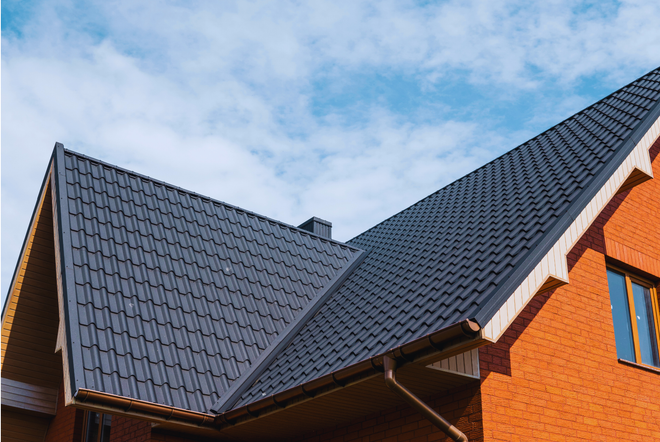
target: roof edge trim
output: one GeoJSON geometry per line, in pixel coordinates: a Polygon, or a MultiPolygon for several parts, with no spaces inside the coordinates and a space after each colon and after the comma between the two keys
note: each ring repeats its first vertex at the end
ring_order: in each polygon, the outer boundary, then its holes
{"type": "Polygon", "coordinates": [[[53,191],[54,215],[57,221],[55,225],[57,232],[56,240],[59,244],[60,274],[61,280],[63,308],[65,317],[66,345],[68,350],[69,386],[69,391],[77,391],[79,387],[84,386],[82,359],[80,344],[79,327],[72,328],[71,324],[79,324],[78,318],[77,303],[75,296],[75,283],[73,267],[73,259],[69,218],[67,186],[66,179],[65,152],[63,144],[56,142],[53,154],[54,159],[53,166],[53,191]]]}
{"type": "Polygon", "coordinates": [[[651,108],[628,137],[621,141],[621,145],[598,175],[594,176],[591,181],[575,200],[567,210],[541,238],[538,243],[533,245],[517,267],[510,273],[511,277],[502,282],[488,302],[472,318],[481,325],[487,324],[534,269],[576,219],[582,211],[598,193],[635,148],[638,143],[634,140],[641,140],[660,116],[660,99],[651,108]]]}
{"type": "Polygon", "coordinates": [[[293,321],[258,358],[242,376],[234,382],[228,391],[209,410],[215,413],[222,413],[230,409],[264,372],[264,371],[291,342],[304,326],[321,308],[343,284],[350,275],[364,260],[369,252],[360,250],[355,255],[317,294],[303,309],[303,310],[293,321]]]}
{"type": "Polygon", "coordinates": [[[551,247],[502,305],[484,327],[484,331],[486,338],[494,342],[498,340],[536,293],[544,292],[546,281],[554,279],[562,285],[569,282],[567,255],[588,229],[615,195],[619,193],[629,177],[636,171],[649,178],[653,178],[653,173],[649,150],[657,141],[660,134],[660,117],[658,117],[640,140],[598,190],[577,215],[572,215],[570,224],[553,243],[551,247]]]}
{"type": "Polygon", "coordinates": [[[412,363],[425,365],[440,355],[448,357],[491,343],[483,337],[482,329],[473,321],[466,319],[459,322],[382,353],[280,392],[216,416],[216,423],[220,429],[245,423],[312,399],[355,384],[379,374],[383,371],[383,358],[387,356],[395,359],[400,366],[412,363]]]}

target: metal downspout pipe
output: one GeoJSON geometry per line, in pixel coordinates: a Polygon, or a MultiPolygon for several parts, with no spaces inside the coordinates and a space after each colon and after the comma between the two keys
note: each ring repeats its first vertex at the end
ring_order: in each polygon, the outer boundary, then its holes
{"type": "Polygon", "coordinates": [[[385,383],[389,389],[404,399],[409,404],[419,412],[434,425],[445,433],[453,440],[459,442],[468,442],[468,438],[459,430],[403,386],[397,382],[395,377],[396,361],[388,356],[383,356],[384,377],[385,383]]]}

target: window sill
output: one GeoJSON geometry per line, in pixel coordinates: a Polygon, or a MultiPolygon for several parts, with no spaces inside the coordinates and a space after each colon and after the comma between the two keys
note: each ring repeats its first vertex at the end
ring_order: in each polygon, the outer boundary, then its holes
{"type": "Polygon", "coordinates": [[[660,368],[658,368],[651,366],[621,359],[618,359],[618,362],[627,365],[645,370],[653,373],[660,374],[660,368]]]}

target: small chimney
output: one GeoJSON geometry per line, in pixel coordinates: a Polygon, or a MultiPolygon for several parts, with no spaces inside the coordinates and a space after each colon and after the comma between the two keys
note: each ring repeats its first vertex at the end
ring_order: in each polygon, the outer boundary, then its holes
{"type": "Polygon", "coordinates": [[[302,229],[326,238],[331,239],[332,227],[332,223],[328,221],[315,217],[313,217],[298,226],[298,227],[302,229]]]}

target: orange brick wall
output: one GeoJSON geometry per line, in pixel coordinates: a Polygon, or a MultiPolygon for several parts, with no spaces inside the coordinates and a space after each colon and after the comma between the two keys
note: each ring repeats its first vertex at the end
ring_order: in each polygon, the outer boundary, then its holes
{"type": "MultiPolygon", "coordinates": [[[[301,439],[301,442],[390,442],[407,441],[416,442],[447,441],[451,440],[413,409],[406,405],[402,405],[393,409],[360,418],[350,424],[315,432],[301,439]]],[[[481,397],[477,381],[473,384],[459,388],[424,400],[432,407],[466,434],[470,442],[483,442],[483,433],[481,423],[481,397]]]]}
{"type": "MultiPolygon", "coordinates": [[[[660,374],[619,363],[617,358],[606,273],[605,254],[660,278],[660,178],[655,178],[614,198],[568,256],[570,284],[548,293],[535,297],[497,344],[480,349],[484,441],[581,441],[660,440],[660,374]]],[[[660,142],[656,142],[651,151],[655,176],[660,177],[660,142]]]]}
{"type": "Polygon", "coordinates": [[[50,424],[44,442],[77,442],[81,440],[83,419],[84,411],[75,408],[64,406],[64,394],[63,396],[64,386],[62,382],[59,391],[56,414],[50,424]]]}
{"type": "Polygon", "coordinates": [[[655,179],[642,184],[628,192],[618,195],[615,199],[604,211],[601,217],[603,222],[601,227],[605,240],[605,253],[609,256],[619,260],[656,277],[660,277],[660,138],[650,150],[651,157],[653,161],[655,179]]]}

